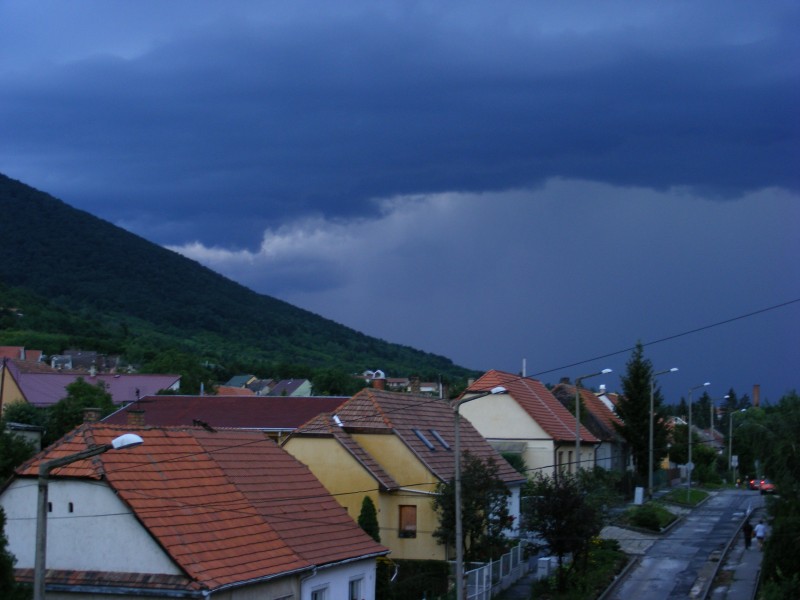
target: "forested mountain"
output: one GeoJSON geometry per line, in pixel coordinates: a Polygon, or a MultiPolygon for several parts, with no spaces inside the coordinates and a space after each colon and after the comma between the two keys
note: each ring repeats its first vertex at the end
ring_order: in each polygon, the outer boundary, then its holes
{"type": "Polygon", "coordinates": [[[0,345],[23,345],[56,354],[71,345],[124,355],[132,362],[152,359],[156,353],[174,350],[191,354],[208,364],[237,365],[305,365],[312,368],[335,368],[353,372],[379,368],[390,374],[462,378],[470,374],[447,358],[370,337],[305,310],[248,289],[183,256],[159,246],[19,182],[0,174],[0,345]]]}

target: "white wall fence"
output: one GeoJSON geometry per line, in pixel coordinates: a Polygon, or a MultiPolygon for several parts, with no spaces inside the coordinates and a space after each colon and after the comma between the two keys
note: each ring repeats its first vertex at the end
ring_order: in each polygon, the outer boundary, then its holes
{"type": "Polygon", "coordinates": [[[529,571],[529,563],[524,558],[523,545],[519,544],[497,560],[465,572],[466,583],[465,590],[466,600],[490,600],[493,596],[509,587],[529,571]]]}

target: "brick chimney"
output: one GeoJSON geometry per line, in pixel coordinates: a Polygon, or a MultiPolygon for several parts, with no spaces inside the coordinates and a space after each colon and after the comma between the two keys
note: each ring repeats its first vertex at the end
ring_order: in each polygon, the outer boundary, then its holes
{"type": "Polygon", "coordinates": [[[129,409],[127,412],[127,425],[133,427],[145,427],[145,420],[144,415],[145,411],[141,409],[129,409]]]}
{"type": "Polygon", "coordinates": [[[421,391],[421,387],[419,377],[410,377],[410,392],[414,394],[419,394],[421,391]]]}
{"type": "Polygon", "coordinates": [[[386,386],[386,378],[384,372],[380,370],[376,370],[373,375],[371,383],[372,387],[379,390],[384,390],[386,386]]]}
{"type": "Polygon", "coordinates": [[[101,409],[97,408],[83,408],[83,423],[91,423],[98,422],[101,417],[101,409]]]}
{"type": "Polygon", "coordinates": [[[760,384],[754,384],[753,386],[752,399],[752,403],[754,407],[759,407],[760,403],[760,384]]]}

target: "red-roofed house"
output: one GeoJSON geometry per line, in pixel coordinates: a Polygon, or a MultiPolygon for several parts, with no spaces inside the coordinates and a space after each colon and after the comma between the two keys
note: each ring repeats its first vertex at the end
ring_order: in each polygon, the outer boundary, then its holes
{"type": "MultiPolygon", "coordinates": [[[[377,508],[381,542],[392,549],[392,558],[444,560],[451,557],[444,546],[439,545],[431,533],[439,526],[438,516],[433,509],[431,496],[439,482],[450,482],[454,476],[454,413],[446,401],[431,397],[366,388],[339,406],[333,414],[321,415],[291,433],[283,447],[309,467],[354,519],[358,518],[364,497],[369,496],[377,508]]],[[[519,490],[525,479],[497,453],[466,419],[461,419],[461,449],[483,459],[492,458],[499,467],[499,473],[512,494],[509,507],[516,527],[519,521],[519,490]]]]}
{"type": "Polygon", "coordinates": [[[117,374],[82,372],[64,372],[53,369],[45,364],[4,358],[2,365],[0,392],[0,405],[4,406],[16,402],[26,402],[38,407],[51,406],[67,396],[66,387],[80,378],[93,385],[102,383],[115,404],[125,404],[147,395],[153,395],[162,390],[178,391],[180,384],[180,375],[166,374],[117,374]]]}
{"type": "MultiPolygon", "coordinates": [[[[552,473],[555,467],[574,472],[577,466],[575,454],[576,434],[576,422],[574,417],[539,380],[495,370],[486,373],[469,387],[464,396],[501,386],[506,388],[506,394],[493,394],[462,404],[460,411],[497,450],[521,455],[529,472],[552,473]]],[[[586,427],[580,426],[580,464],[585,467],[594,467],[594,452],[599,441],[586,427]]]]}
{"type": "Polygon", "coordinates": [[[259,432],[232,430],[210,432],[201,428],[125,428],[102,424],[82,425],[17,470],[16,474],[0,492],[0,502],[8,518],[6,530],[10,551],[17,557],[17,579],[29,581],[33,573],[38,471],[39,463],[105,444],[128,430],[144,438],[142,447],[109,452],[53,470],[50,476],[47,557],[48,597],[182,598],[265,599],[353,598],[375,599],[375,559],[389,552],[360,529],[308,469],[259,432]]]}
{"type": "MultiPolygon", "coordinates": [[[[605,388],[601,389],[602,395],[596,393],[591,390],[581,387],[580,391],[581,405],[581,422],[601,441],[595,452],[595,465],[609,470],[624,471],[627,463],[627,456],[625,439],[618,433],[617,427],[622,426],[622,422],[613,409],[613,405],[605,395],[605,388]]],[[[553,387],[552,394],[574,415],[575,393],[575,386],[566,382],[562,382],[553,387]]]]}

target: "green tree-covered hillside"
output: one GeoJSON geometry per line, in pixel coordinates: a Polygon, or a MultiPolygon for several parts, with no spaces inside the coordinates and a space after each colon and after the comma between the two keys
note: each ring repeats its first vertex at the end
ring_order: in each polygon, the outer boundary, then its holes
{"type": "Polygon", "coordinates": [[[357,371],[377,367],[389,373],[461,379],[470,373],[444,357],[371,337],[269,296],[258,294],[192,261],[19,182],[0,174],[0,237],[4,254],[0,263],[0,344],[24,345],[56,354],[69,345],[121,353],[135,361],[151,360],[156,353],[172,349],[195,355],[210,363],[248,365],[301,365],[357,371]]]}

